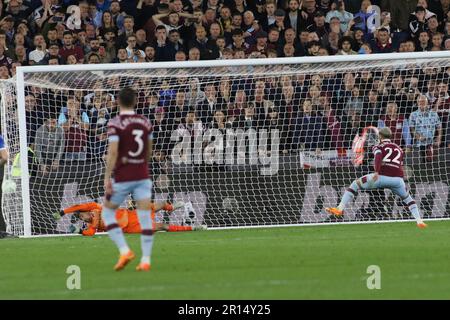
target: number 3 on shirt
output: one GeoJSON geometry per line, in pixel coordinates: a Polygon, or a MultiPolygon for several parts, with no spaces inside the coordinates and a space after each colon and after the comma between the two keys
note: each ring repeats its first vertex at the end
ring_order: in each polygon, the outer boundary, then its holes
{"type": "Polygon", "coordinates": [[[134,137],[134,139],[138,145],[138,147],[136,151],[135,152],[129,151],[128,154],[131,157],[135,157],[139,156],[142,152],[144,148],[144,142],[142,138],[144,132],[143,130],[135,129],[136,130],[132,130],[132,134],[134,137]]]}
{"type": "Polygon", "coordinates": [[[401,155],[401,151],[397,148],[393,149],[388,147],[386,149],[388,152],[384,158],[383,157],[383,162],[389,163],[392,162],[396,164],[400,164],[400,163],[399,159],[401,155]],[[397,154],[392,160],[391,156],[394,151],[398,153],[397,154]]]}

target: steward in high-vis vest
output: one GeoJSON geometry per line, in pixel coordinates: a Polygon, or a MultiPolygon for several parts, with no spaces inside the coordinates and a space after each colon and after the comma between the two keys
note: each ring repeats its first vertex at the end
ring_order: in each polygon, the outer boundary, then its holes
{"type": "MultiPolygon", "coordinates": [[[[38,166],[38,162],[35,153],[31,147],[28,147],[28,166],[30,178],[34,176],[37,170],[38,166]]],[[[22,172],[20,160],[20,152],[15,155],[13,162],[11,173],[12,177],[17,177],[15,178],[21,177],[22,172]]]]}

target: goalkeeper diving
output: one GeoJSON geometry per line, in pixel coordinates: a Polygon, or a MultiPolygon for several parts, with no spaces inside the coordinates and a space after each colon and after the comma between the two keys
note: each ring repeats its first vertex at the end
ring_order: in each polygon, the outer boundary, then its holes
{"type": "Polygon", "coordinates": [[[391,141],[392,133],[388,126],[379,130],[380,143],[372,148],[374,156],[374,173],[366,175],[355,180],[345,192],[338,207],[324,208],[329,213],[336,216],[342,216],[346,206],[353,198],[357,196],[359,190],[384,189],[390,189],[394,194],[398,195],[414,217],[419,228],[426,228],[427,226],[423,221],[420,215],[418,206],[407,190],[404,180],[403,163],[404,153],[401,147],[391,141]]]}
{"type": "MultiPolygon", "coordinates": [[[[61,219],[64,215],[72,214],[87,224],[87,227],[83,229],[75,225],[71,225],[70,232],[77,233],[87,236],[93,236],[97,232],[106,232],[106,228],[102,219],[102,206],[95,202],[90,202],[72,206],[53,214],[54,218],[57,220],[61,219]]],[[[140,233],[142,231],[136,211],[131,201],[129,201],[128,209],[122,208],[116,209],[116,217],[118,221],[118,224],[124,233],[140,233]]],[[[154,223],[154,231],[165,231],[172,232],[189,231],[204,230],[208,227],[204,225],[196,226],[185,226],[161,223],[154,223]]],[[[169,212],[185,206],[184,202],[177,202],[173,204],[166,202],[159,202],[157,203],[153,203],[151,209],[151,216],[152,220],[155,220],[155,213],[161,210],[169,212]]]]}

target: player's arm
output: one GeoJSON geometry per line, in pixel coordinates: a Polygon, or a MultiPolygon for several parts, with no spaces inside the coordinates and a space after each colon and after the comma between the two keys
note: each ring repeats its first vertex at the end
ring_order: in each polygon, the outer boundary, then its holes
{"type": "Polygon", "coordinates": [[[117,161],[118,156],[119,144],[119,136],[116,131],[116,128],[112,127],[109,127],[108,130],[109,141],[107,154],[106,161],[106,166],[104,180],[105,193],[107,198],[108,199],[112,192],[112,184],[111,179],[112,173],[117,161]]]}
{"type": "Polygon", "coordinates": [[[71,214],[75,212],[89,212],[95,210],[101,210],[102,206],[100,204],[93,202],[88,202],[90,203],[86,203],[72,206],[55,213],[54,216],[56,220],[58,220],[63,216],[67,214],[71,214]]]}
{"type": "Polygon", "coordinates": [[[156,26],[163,25],[165,24],[160,20],[163,18],[168,16],[170,14],[166,13],[161,13],[163,14],[157,14],[152,16],[152,19],[156,26]]]}

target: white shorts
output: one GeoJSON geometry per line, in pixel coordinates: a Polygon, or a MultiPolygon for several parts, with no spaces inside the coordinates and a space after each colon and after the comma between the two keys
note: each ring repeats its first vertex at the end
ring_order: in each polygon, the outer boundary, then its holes
{"type": "Polygon", "coordinates": [[[116,205],[120,205],[127,197],[130,193],[132,195],[134,200],[137,201],[146,200],[146,199],[150,200],[152,195],[152,181],[149,179],[144,179],[144,180],[124,182],[115,183],[114,180],[112,185],[113,191],[110,200],[110,202],[116,205]]]}

